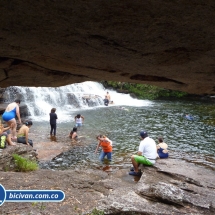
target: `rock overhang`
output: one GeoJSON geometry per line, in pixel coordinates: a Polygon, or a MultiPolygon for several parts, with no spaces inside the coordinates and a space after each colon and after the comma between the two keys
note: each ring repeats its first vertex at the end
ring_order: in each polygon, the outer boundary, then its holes
{"type": "Polygon", "coordinates": [[[56,87],[79,82],[108,80],[156,85],[165,88],[182,91],[194,94],[215,94],[215,65],[214,61],[215,51],[215,15],[214,11],[215,5],[214,1],[203,2],[199,0],[195,1],[170,1],[162,0],[158,2],[154,0],[146,1],[107,1],[101,0],[83,1],[57,1],[53,0],[37,1],[16,1],[12,0],[0,3],[2,9],[0,26],[1,30],[0,43],[0,87],[17,86],[37,86],[56,87]]]}

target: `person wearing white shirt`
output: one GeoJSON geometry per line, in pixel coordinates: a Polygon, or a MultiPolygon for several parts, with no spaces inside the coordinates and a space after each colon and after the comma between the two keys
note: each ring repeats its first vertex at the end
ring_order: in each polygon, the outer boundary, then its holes
{"type": "Polygon", "coordinates": [[[140,135],[142,139],[140,143],[137,155],[133,155],[132,154],[131,159],[133,166],[130,172],[129,171],[129,175],[137,176],[141,176],[141,172],[138,169],[139,165],[142,164],[147,166],[151,166],[154,165],[157,157],[157,149],[155,141],[152,138],[148,137],[148,135],[146,131],[140,131],[140,135]]]}

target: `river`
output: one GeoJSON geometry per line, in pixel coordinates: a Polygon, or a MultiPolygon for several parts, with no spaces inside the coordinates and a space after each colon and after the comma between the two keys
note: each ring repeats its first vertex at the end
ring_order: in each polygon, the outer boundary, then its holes
{"type": "MultiPolygon", "coordinates": [[[[24,88],[19,88],[24,96],[31,98],[28,106],[35,108],[30,117],[34,122],[30,132],[39,133],[41,137],[40,141],[47,141],[49,138],[50,125],[49,127],[49,114],[51,107],[56,107],[58,116],[57,131],[56,141],[66,142],[71,141],[67,136],[74,125],[74,116],[80,113],[85,117],[84,126],[78,130],[78,135],[81,136],[79,141],[83,144],[74,147],[71,151],[66,152],[49,162],[40,164],[42,168],[60,169],[77,168],[91,168],[99,166],[98,155],[94,154],[97,143],[96,136],[100,134],[106,134],[113,142],[113,159],[112,166],[123,166],[130,163],[130,156],[137,151],[140,140],[139,135],[139,130],[146,130],[150,136],[157,142],[158,136],[163,136],[165,142],[169,145],[170,157],[183,159],[209,167],[213,168],[215,161],[215,106],[214,101],[202,100],[167,100],[153,101],[132,99],[129,95],[116,93],[115,91],[108,90],[115,104],[107,107],[102,104],[101,99],[96,102],[96,106],[89,107],[80,95],[89,93],[98,95],[102,98],[107,90],[103,88],[100,84],[93,82],[87,82],[72,88],[67,86],[60,90],[59,96],[56,89],[40,88],[34,88],[30,94],[37,95],[36,99],[26,95],[23,91],[24,88]],[[66,98],[62,99],[65,93],[65,89],[79,95],[78,100],[81,104],[74,106],[65,101],[66,98]],[[193,122],[184,118],[186,113],[191,114],[194,118],[193,122]],[[46,95],[42,101],[41,99],[45,94],[50,95],[48,100],[46,95]],[[49,99],[51,94],[54,99],[49,99]]],[[[28,94],[29,96],[29,87],[27,89],[28,94]]],[[[26,98],[25,102],[28,102],[26,98]]]]}

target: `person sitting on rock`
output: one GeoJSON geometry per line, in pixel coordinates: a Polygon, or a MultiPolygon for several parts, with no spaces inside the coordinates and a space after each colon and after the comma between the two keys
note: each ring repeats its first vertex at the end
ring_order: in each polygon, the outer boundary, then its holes
{"type": "Polygon", "coordinates": [[[8,145],[15,146],[13,145],[17,145],[16,144],[12,142],[11,138],[11,134],[10,130],[14,125],[12,122],[11,125],[7,127],[4,127],[0,122],[0,141],[1,139],[0,144],[1,144],[0,148],[4,148],[6,147],[6,143],[7,141],[8,145]]]}
{"type": "Polygon", "coordinates": [[[141,171],[138,170],[139,165],[142,164],[147,166],[151,166],[154,165],[157,157],[157,150],[155,141],[152,138],[148,137],[148,135],[146,131],[140,131],[140,135],[142,139],[142,140],[140,143],[137,155],[133,155],[132,154],[131,159],[133,166],[130,170],[129,175],[137,176],[141,176],[141,171]]]}
{"type": "Polygon", "coordinates": [[[32,121],[27,121],[23,124],[25,125],[22,125],[17,134],[17,142],[19,143],[28,144],[26,145],[31,145],[33,148],[33,141],[30,139],[28,137],[29,130],[32,125],[33,125],[32,121]]]}
{"type": "Polygon", "coordinates": [[[168,146],[164,141],[163,143],[163,138],[161,137],[158,138],[158,141],[159,145],[158,143],[157,147],[158,158],[168,158],[169,154],[168,153],[168,149],[167,151],[168,146]]]}

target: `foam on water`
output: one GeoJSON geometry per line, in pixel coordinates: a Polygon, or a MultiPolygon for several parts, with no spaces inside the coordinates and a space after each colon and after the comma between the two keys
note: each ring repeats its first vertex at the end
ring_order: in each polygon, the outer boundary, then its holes
{"type": "Polygon", "coordinates": [[[107,92],[108,91],[114,104],[109,106],[132,106],[134,107],[149,106],[153,104],[153,102],[146,100],[140,100],[132,98],[129,94],[125,94],[119,93],[113,90],[105,89],[102,84],[95,82],[88,81],[83,83],[73,84],[69,85],[55,88],[41,87],[10,87],[6,92],[8,95],[10,101],[13,101],[17,96],[21,97],[22,102],[26,104],[29,110],[32,119],[37,120],[49,120],[49,115],[51,108],[55,107],[60,120],[57,122],[68,120],[68,115],[79,110],[84,109],[99,108],[103,107],[106,108],[103,103],[103,99],[104,99],[107,92]],[[90,106],[86,99],[83,98],[86,96],[93,97],[93,105],[90,106]],[[73,100],[75,104],[74,105],[68,97],[71,93],[73,96],[73,100]]]}

